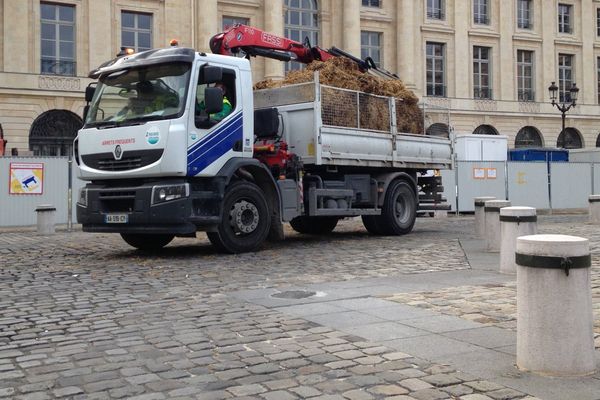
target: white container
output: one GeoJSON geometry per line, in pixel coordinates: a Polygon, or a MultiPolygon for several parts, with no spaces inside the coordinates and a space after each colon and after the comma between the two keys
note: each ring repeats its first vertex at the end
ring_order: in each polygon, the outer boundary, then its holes
{"type": "Polygon", "coordinates": [[[507,161],[508,137],[504,135],[480,135],[470,134],[468,135],[456,135],[455,149],[457,160],[462,161],[507,161]]]}

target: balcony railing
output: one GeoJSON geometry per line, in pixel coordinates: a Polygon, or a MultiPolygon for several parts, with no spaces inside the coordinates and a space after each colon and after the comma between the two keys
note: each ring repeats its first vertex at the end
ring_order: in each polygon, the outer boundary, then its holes
{"type": "Polygon", "coordinates": [[[41,73],[45,74],[71,76],[76,76],[76,61],[70,61],[51,59],[41,59],[41,73]]]}
{"type": "Polygon", "coordinates": [[[474,98],[477,99],[492,99],[492,89],[490,88],[474,88],[474,98]]]}
{"type": "Polygon", "coordinates": [[[446,97],[446,86],[442,84],[427,84],[427,96],[440,97],[446,97]]]}
{"type": "Polygon", "coordinates": [[[531,102],[535,101],[535,92],[532,90],[529,89],[525,90],[518,90],[518,100],[524,102],[531,102]]]}
{"type": "Polygon", "coordinates": [[[487,15],[485,14],[475,14],[474,17],[474,23],[477,24],[489,25],[489,19],[487,15]]]}
{"type": "Polygon", "coordinates": [[[438,9],[432,9],[427,11],[427,18],[430,19],[444,20],[445,19],[445,15],[444,10],[438,9]]]}

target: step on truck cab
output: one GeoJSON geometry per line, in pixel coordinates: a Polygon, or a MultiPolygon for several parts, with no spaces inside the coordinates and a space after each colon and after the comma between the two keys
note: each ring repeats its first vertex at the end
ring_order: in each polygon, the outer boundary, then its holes
{"type": "Polygon", "coordinates": [[[187,48],[171,47],[122,56],[103,64],[89,74],[99,82],[86,90],[85,122],[73,145],[79,178],[90,182],[80,191],[77,206],[77,218],[86,232],[117,232],[131,245],[142,250],[156,250],[166,245],[176,236],[195,236],[197,231],[206,231],[209,239],[219,250],[231,253],[254,251],[268,238],[282,238],[282,222],[289,222],[300,233],[319,234],[331,232],[341,217],[361,216],[368,231],[380,235],[406,234],[413,228],[418,205],[417,171],[450,167],[450,142],[445,139],[396,132],[396,104],[399,100],[327,87],[319,83],[317,74],[313,83],[253,92],[250,62],[242,58],[197,52],[187,48]],[[364,96],[381,104],[385,128],[370,129],[360,124],[361,113],[370,112],[360,103],[366,101],[364,96]],[[229,113],[223,117],[223,104],[228,104],[229,113]]]}

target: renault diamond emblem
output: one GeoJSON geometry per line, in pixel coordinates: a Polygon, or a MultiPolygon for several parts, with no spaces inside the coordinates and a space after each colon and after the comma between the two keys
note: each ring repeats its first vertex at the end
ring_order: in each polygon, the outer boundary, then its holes
{"type": "Polygon", "coordinates": [[[115,160],[120,160],[122,156],[122,150],[120,145],[115,146],[114,155],[115,160]]]}

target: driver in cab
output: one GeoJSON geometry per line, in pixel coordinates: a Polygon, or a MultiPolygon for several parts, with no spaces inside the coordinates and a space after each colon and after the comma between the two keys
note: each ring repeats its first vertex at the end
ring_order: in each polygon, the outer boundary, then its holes
{"type": "MultiPolygon", "coordinates": [[[[229,115],[232,111],[232,106],[227,96],[227,88],[223,82],[217,82],[213,87],[220,88],[223,93],[223,106],[221,111],[217,113],[211,114],[209,115],[211,122],[216,123],[220,122],[229,115]]],[[[200,103],[196,105],[196,114],[204,113],[206,108],[203,100],[200,103]]]]}

